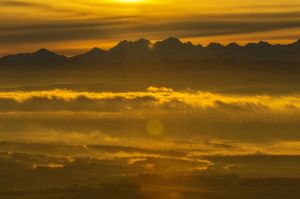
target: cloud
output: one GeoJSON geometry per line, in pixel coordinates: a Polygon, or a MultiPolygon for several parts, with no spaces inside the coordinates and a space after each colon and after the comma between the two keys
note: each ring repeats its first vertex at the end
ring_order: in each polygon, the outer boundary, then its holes
{"type": "MultiPolygon", "coordinates": [[[[89,22],[78,23],[66,22],[54,25],[49,23],[36,26],[35,30],[31,29],[30,31],[24,30],[20,27],[14,32],[8,32],[4,31],[0,32],[1,36],[0,43],[5,44],[10,44],[34,42],[36,43],[41,42],[75,41],[87,40],[112,39],[121,39],[129,37],[148,37],[152,38],[156,35],[163,35],[160,37],[167,37],[170,35],[174,35],[178,37],[193,37],[216,36],[252,33],[257,33],[271,31],[293,29],[300,28],[299,24],[300,20],[290,20],[285,22],[280,21],[276,22],[272,22],[268,21],[264,22],[250,21],[243,21],[239,22],[231,21],[226,22],[216,21],[192,21],[172,22],[152,23],[134,24],[137,22],[129,21],[102,22],[102,23],[97,22],[93,23],[89,22]],[[168,34],[163,34],[164,32],[168,32],[168,34]],[[180,34],[176,33],[180,30],[180,34]],[[44,29],[43,26],[47,26],[44,29]]],[[[13,27],[7,29],[13,29],[13,27]]]]}
{"type": "Polygon", "coordinates": [[[44,1],[33,1],[15,0],[1,0],[0,4],[2,7],[19,9],[31,10],[33,12],[42,11],[46,12],[59,13],[69,16],[70,15],[74,17],[79,16],[84,16],[89,14],[88,12],[84,12],[82,11],[76,10],[56,4],[49,4],[48,2],[44,1]]]}
{"type": "Polygon", "coordinates": [[[114,18],[93,20],[87,21],[80,20],[74,21],[71,20],[67,21],[50,22],[36,23],[24,26],[20,25],[3,25],[0,29],[0,43],[7,44],[12,43],[25,44],[29,42],[49,42],[70,41],[74,41],[106,38],[110,38],[118,32],[122,32],[127,31],[119,29],[123,26],[130,25],[134,23],[131,18],[135,18],[138,16],[125,16],[122,18],[114,19],[114,18]]]}
{"type": "Polygon", "coordinates": [[[244,95],[229,95],[206,92],[199,91],[195,92],[175,91],[170,88],[149,87],[147,91],[133,92],[82,92],[58,89],[45,91],[22,91],[0,92],[0,100],[4,100],[3,103],[14,101],[21,104],[25,104],[33,100],[37,100],[41,102],[46,101],[56,101],[66,103],[70,103],[74,102],[78,103],[95,102],[97,106],[98,102],[109,103],[114,103],[116,102],[124,104],[128,103],[139,104],[145,104],[156,106],[169,106],[175,108],[198,108],[209,109],[214,108],[219,109],[219,108],[232,110],[235,111],[241,110],[258,111],[270,110],[279,111],[296,111],[300,109],[300,99],[297,95],[285,96],[272,96],[262,95],[258,96],[244,95]]]}
{"type": "MultiPolygon", "coordinates": [[[[181,149],[186,154],[178,155],[164,153],[159,149],[151,149],[117,146],[86,146],[74,145],[52,144],[1,142],[1,150],[10,150],[10,152],[0,152],[0,161],[3,166],[1,172],[5,171],[12,172],[21,169],[22,172],[28,172],[28,174],[45,175],[53,174],[58,178],[59,176],[64,177],[69,174],[74,173],[74,177],[80,181],[86,179],[82,174],[93,175],[95,176],[102,175],[108,176],[113,175],[136,174],[148,172],[154,173],[169,174],[180,172],[184,174],[190,173],[191,175],[208,173],[213,174],[235,174],[243,176],[290,176],[294,175],[294,177],[300,175],[298,165],[300,161],[300,155],[263,154],[263,152],[254,154],[248,154],[243,151],[232,153],[217,154],[209,153],[196,155],[197,149],[181,149]],[[96,169],[98,174],[93,173],[96,169]],[[292,168],[293,173],[289,172],[292,168]]],[[[275,143],[271,146],[276,148],[284,146],[282,143],[275,143]]],[[[2,178],[2,182],[6,182],[2,178]]]]}
{"type": "Polygon", "coordinates": [[[9,6],[24,7],[39,7],[44,4],[42,4],[30,2],[26,1],[28,2],[16,0],[1,0],[0,5],[5,6],[9,6]]]}
{"type": "Polygon", "coordinates": [[[66,90],[62,89],[39,91],[16,91],[0,92],[0,131],[4,140],[9,139],[26,138],[30,140],[44,133],[49,135],[45,139],[54,134],[56,138],[60,139],[57,133],[83,132],[68,139],[73,142],[82,141],[98,141],[103,143],[124,142],[123,138],[143,138],[156,137],[161,139],[171,137],[180,141],[187,136],[193,139],[210,139],[233,140],[241,142],[250,142],[259,143],[266,142],[299,140],[300,99],[298,95],[245,95],[223,94],[209,92],[186,90],[178,91],[164,87],[150,87],[144,91],[102,92],[90,92],[66,90]],[[159,121],[161,125],[161,135],[152,136],[147,130],[147,125],[152,120],[159,121]],[[107,139],[96,136],[93,132],[102,132],[107,135],[107,139]],[[26,133],[20,136],[22,132],[26,133]]]}
{"type": "Polygon", "coordinates": [[[184,38],[189,37],[221,36],[251,33],[253,34],[281,30],[283,31],[300,28],[300,19],[299,12],[286,12],[280,13],[276,12],[272,13],[254,13],[232,14],[208,14],[187,16],[184,18],[178,17],[173,19],[173,17],[157,19],[152,17],[147,17],[135,14],[115,17],[91,16],[82,19],[48,20],[40,22],[36,21],[23,25],[18,21],[12,21],[8,24],[5,22],[0,30],[0,43],[6,45],[11,44],[13,45],[31,43],[64,42],[71,41],[112,40],[123,40],[124,38],[141,37],[153,38],[162,37],[167,37],[171,35],[184,38]]]}

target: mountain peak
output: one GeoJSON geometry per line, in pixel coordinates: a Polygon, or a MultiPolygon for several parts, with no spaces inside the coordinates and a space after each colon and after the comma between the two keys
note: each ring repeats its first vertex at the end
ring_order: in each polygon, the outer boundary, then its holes
{"type": "Polygon", "coordinates": [[[299,39],[293,44],[299,46],[300,46],[300,39],[299,39]]]}
{"type": "Polygon", "coordinates": [[[118,47],[127,46],[133,42],[126,40],[122,40],[124,41],[120,41],[115,47],[118,47]]]}
{"type": "Polygon", "coordinates": [[[172,37],[170,37],[166,39],[161,41],[156,42],[155,45],[157,47],[169,47],[173,48],[174,47],[178,47],[182,45],[183,44],[178,38],[172,37]]]}
{"type": "Polygon", "coordinates": [[[91,49],[88,53],[89,54],[100,54],[104,52],[105,51],[97,47],[95,47],[91,49]]]}
{"type": "Polygon", "coordinates": [[[234,42],[230,43],[226,46],[229,48],[235,48],[242,47],[240,45],[234,42]]]}
{"type": "Polygon", "coordinates": [[[62,56],[61,56],[53,52],[48,50],[49,49],[43,48],[41,48],[41,49],[31,54],[34,56],[45,57],[64,57],[62,56]]]}
{"type": "Polygon", "coordinates": [[[272,45],[271,44],[267,42],[263,41],[259,41],[257,45],[264,47],[268,47],[272,45]]]}
{"type": "Polygon", "coordinates": [[[52,54],[54,53],[45,48],[42,48],[37,51],[31,54],[52,54]]]}
{"type": "Polygon", "coordinates": [[[134,44],[145,46],[147,46],[147,47],[152,43],[150,41],[143,38],[140,38],[140,39],[134,42],[134,44]]]}
{"type": "Polygon", "coordinates": [[[173,37],[169,37],[169,38],[163,41],[164,42],[171,44],[182,44],[181,40],[180,40],[177,38],[173,37]]]}
{"type": "Polygon", "coordinates": [[[124,40],[120,42],[114,47],[112,49],[113,51],[117,50],[121,50],[121,51],[129,49],[129,48],[134,49],[144,49],[148,48],[151,44],[151,42],[150,41],[143,38],[140,39],[136,41],[132,41],[124,40]]]}
{"type": "Polygon", "coordinates": [[[111,49],[112,51],[116,50],[125,49],[123,48],[128,48],[132,43],[133,42],[126,40],[122,40],[124,41],[121,41],[115,46],[111,49]]]}
{"type": "Polygon", "coordinates": [[[83,54],[77,55],[71,58],[74,61],[82,62],[86,62],[97,61],[98,59],[102,59],[105,54],[107,51],[101,49],[96,47],[93,48],[89,51],[88,52],[83,54]]]}
{"type": "Polygon", "coordinates": [[[210,43],[207,47],[208,48],[215,49],[224,47],[221,45],[221,44],[216,42],[214,42],[210,43]]]}

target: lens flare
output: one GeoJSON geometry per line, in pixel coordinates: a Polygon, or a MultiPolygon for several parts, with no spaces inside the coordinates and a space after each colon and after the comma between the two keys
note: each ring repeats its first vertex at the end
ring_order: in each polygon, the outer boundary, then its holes
{"type": "Polygon", "coordinates": [[[146,126],[146,129],[149,134],[153,136],[158,136],[162,134],[163,130],[163,123],[162,125],[161,121],[157,120],[152,120],[148,121],[148,122],[146,126]]]}

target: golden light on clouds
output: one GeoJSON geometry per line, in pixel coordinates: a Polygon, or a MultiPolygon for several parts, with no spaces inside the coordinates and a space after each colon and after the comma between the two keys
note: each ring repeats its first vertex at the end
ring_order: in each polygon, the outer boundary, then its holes
{"type": "Polygon", "coordinates": [[[155,106],[161,106],[168,105],[172,107],[177,108],[188,106],[188,107],[210,109],[210,108],[231,107],[236,109],[240,109],[238,108],[253,110],[257,109],[279,111],[298,111],[300,108],[300,97],[297,95],[276,96],[266,95],[230,95],[199,91],[190,92],[180,91],[176,91],[171,88],[149,86],[146,91],[128,92],[81,92],[63,89],[59,89],[43,91],[32,91],[26,92],[24,91],[0,92],[0,100],[12,100],[22,104],[33,99],[60,100],[70,102],[83,98],[96,101],[109,100],[113,101],[114,100],[135,101],[140,100],[141,102],[148,103],[155,106]]]}
{"type": "Polygon", "coordinates": [[[300,80],[297,75],[300,70],[300,0],[87,0],[0,0],[0,196],[17,199],[34,197],[45,198],[156,198],[160,199],[237,198],[245,196],[256,198],[265,195],[275,199],[281,196],[300,198],[300,80]]]}
{"type": "Polygon", "coordinates": [[[148,0],[78,0],[74,1],[64,0],[59,2],[35,0],[1,0],[0,5],[0,22],[2,27],[0,31],[0,43],[2,47],[0,54],[17,51],[30,51],[34,48],[51,48],[63,53],[73,48],[80,49],[75,52],[98,46],[102,48],[110,48],[118,42],[125,39],[134,40],[141,38],[152,40],[161,40],[171,36],[178,37],[186,41],[191,40],[195,43],[207,44],[213,42],[229,43],[233,41],[244,43],[262,40],[267,40],[274,43],[287,43],[298,39],[299,34],[300,8],[298,1],[293,0],[263,1],[247,1],[229,0],[225,2],[220,0],[204,1],[194,1],[166,0],[162,1],[148,0]],[[272,34],[279,31],[281,34],[272,34]]]}

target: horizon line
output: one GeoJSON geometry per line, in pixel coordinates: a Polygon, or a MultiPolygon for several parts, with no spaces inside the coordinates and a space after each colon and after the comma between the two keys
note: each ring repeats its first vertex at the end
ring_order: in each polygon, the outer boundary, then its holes
{"type": "MultiPolygon", "coordinates": [[[[40,48],[37,48],[37,50],[24,52],[17,52],[13,54],[0,55],[0,59],[9,56],[13,56],[23,54],[33,54],[38,52],[42,50],[46,50],[55,54],[67,57],[74,57],[76,56],[85,54],[93,50],[93,49],[97,49],[102,50],[108,52],[115,48],[116,47],[122,42],[135,43],[139,41],[144,40],[149,42],[149,46],[150,49],[154,47],[160,42],[166,41],[172,39],[180,41],[183,44],[190,44],[194,46],[195,47],[201,47],[206,48],[210,46],[215,44],[220,45],[223,47],[227,47],[233,44],[235,44],[240,47],[245,47],[248,45],[253,44],[257,44],[255,45],[262,43],[268,44],[272,46],[279,46],[277,45],[283,46],[287,46],[295,44],[299,42],[300,42],[300,38],[292,41],[291,43],[270,43],[269,41],[265,40],[260,40],[256,42],[248,42],[243,45],[235,41],[229,42],[226,44],[219,42],[214,41],[210,42],[206,45],[204,45],[200,43],[196,44],[191,41],[183,41],[180,38],[171,36],[165,39],[159,40],[149,40],[142,37],[138,39],[134,40],[125,39],[115,43],[112,47],[108,48],[107,49],[96,46],[89,48],[83,48],[88,51],[86,51],[79,54],[67,55],[60,53],[56,53],[57,49],[55,50],[51,50],[51,48],[44,47],[40,48]],[[150,46],[151,45],[153,45],[153,47],[150,46]]],[[[77,48],[73,48],[74,50],[77,48]]]]}

